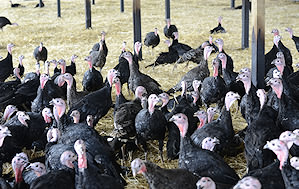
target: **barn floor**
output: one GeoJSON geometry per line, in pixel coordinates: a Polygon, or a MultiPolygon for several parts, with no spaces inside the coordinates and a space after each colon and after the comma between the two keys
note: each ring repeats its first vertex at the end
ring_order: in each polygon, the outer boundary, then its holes
{"type": "MultiPolygon", "coordinates": [[[[1,31],[0,56],[6,57],[6,45],[11,42],[16,45],[13,50],[14,66],[18,65],[18,58],[21,54],[25,56],[24,63],[26,72],[34,71],[35,61],[32,54],[34,49],[41,41],[48,48],[48,59],[66,59],[68,63],[72,54],[78,55],[76,80],[80,91],[82,87],[80,85],[84,72],[89,68],[84,59],[88,54],[93,44],[99,41],[101,31],[107,31],[106,40],[109,51],[106,64],[102,71],[103,76],[118,63],[118,58],[123,40],[127,42],[127,48],[132,50],[133,44],[132,5],[131,1],[125,1],[125,12],[121,14],[119,0],[95,0],[96,4],[92,6],[92,29],[85,30],[85,12],[84,1],[73,0],[61,1],[61,18],[57,18],[57,6],[55,0],[44,0],[45,8],[33,8],[39,1],[23,0],[14,0],[13,3],[19,3],[25,6],[20,8],[10,8],[10,4],[8,0],[0,2],[0,16],[5,16],[13,22],[17,22],[19,26],[7,26],[1,31]]],[[[250,67],[251,61],[251,48],[243,50],[241,48],[241,10],[230,10],[230,1],[211,0],[171,0],[171,13],[172,23],[177,26],[180,34],[179,41],[195,48],[210,37],[209,30],[216,26],[218,16],[223,16],[223,26],[228,32],[224,34],[213,35],[213,39],[222,38],[225,44],[224,49],[234,60],[235,72],[244,67],[250,67]]],[[[180,79],[182,75],[195,66],[192,62],[186,68],[184,63],[173,70],[173,65],[160,66],[154,69],[150,68],[144,69],[146,65],[153,63],[160,52],[167,51],[167,47],[163,42],[166,39],[163,34],[163,29],[165,25],[164,1],[158,0],[141,1],[142,39],[146,33],[157,27],[160,34],[161,42],[154,50],[153,54],[144,46],[143,51],[143,60],[141,64],[141,71],[146,73],[153,77],[161,84],[163,89],[166,90],[173,86],[180,79]]],[[[273,44],[273,36],[270,31],[274,28],[278,28],[282,37],[282,42],[291,50],[294,63],[299,63],[299,54],[296,50],[293,42],[284,30],[287,26],[293,28],[295,36],[299,36],[299,4],[289,0],[266,0],[265,5],[265,52],[269,51],[273,44]]],[[[245,157],[241,154],[236,157],[226,157],[227,161],[237,172],[241,176],[246,173],[245,157]]],[[[97,124],[97,131],[109,134],[113,128],[112,110],[97,124]]],[[[162,165],[159,160],[157,145],[153,143],[155,147],[151,147],[149,156],[150,160],[165,168],[177,168],[177,161],[167,161],[162,165]]],[[[143,177],[139,175],[135,180],[130,173],[126,178],[128,184],[127,188],[148,188],[147,184],[143,177]]],[[[246,123],[235,106],[233,113],[233,124],[236,131],[245,127],[246,123]]],[[[143,158],[143,153],[136,153],[133,158],[139,157],[143,158]]],[[[209,63],[217,55],[213,54],[209,59],[209,63]]],[[[242,0],[236,0],[236,6],[241,4],[242,0]]],[[[127,91],[124,87],[123,93],[129,98],[127,91]]],[[[250,22],[250,32],[253,26],[250,22]]],[[[111,95],[115,96],[114,89],[111,95]]]]}

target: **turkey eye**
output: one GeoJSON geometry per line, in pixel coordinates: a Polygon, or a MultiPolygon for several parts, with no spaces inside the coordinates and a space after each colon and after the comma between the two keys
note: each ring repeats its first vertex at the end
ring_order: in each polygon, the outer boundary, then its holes
{"type": "Polygon", "coordinates": [[[275,146],[274,142],[273,144],[272,142],[272,146],[275,146]]]}
{"type": "Polygon", "coordinates": [[[177,117],[180,118],[181,118],[181,116],[177,117]]]}
{"type": "Polygon", "coordinates": [[[38,167],[38,165],[35,166],[38,167]]]}
{"type": "Polygon", "coordinates": [[[211,141],[211,139],[208,140],[211,141]]]}

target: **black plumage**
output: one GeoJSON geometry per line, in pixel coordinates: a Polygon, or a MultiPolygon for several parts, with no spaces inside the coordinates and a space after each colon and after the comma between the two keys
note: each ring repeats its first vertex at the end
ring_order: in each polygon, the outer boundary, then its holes
{"type": "Polygon", "coordinates": [[[174,32],[174,34],[173,32],[174,38],[172,42],[172,48],[176,50],[179,56],[184,56],[182,55],[192,49],[189,45],[182,43],[181,44],[178,40],[179,35],[178,32],[174,32]]]}
{"type": "Polygon", "coordinates": [[[219,63],[215,58],[212,63],[213,63],[213,67],[214,73],[213,71],[213,76],[208,77],[204,79],[201,85],[200,98],[201,96],[202,103],[206,105],[206,107],[208,107],[213,103],[217,103],[218,108],[221,109],[224,104],[224,98],[227,91],[226,85],[222,77],[218,75],[218,71],[219,63]]]}
{"type": "Polygon", "coordinates": [[[35,8],[40,7],[41,8],[45,6],[43,2],[44,1],[39,0],[39,3],[35,5],[34,9],[35,8]]]}
{"type": "Polygon", "coordinates": [[[168,52],[161,52],[155,61],[155,62],[149,65],[145,66],[145,68],[149,67],[154,66],[154,67],[158,65],[167,64],[175,63],[179,58],[179,56],[177,50],[173,48],[172,43],[168,40],[165,41],[165,42],[168,46],[168,52]]]}
{"type": "Polygon", "coordinates": [[[285,186],[286,189],[294,189],[299,188],[299,173],[297,167],[292,166],[291,162],[289,161],[298,161],[297,157],[294,157],[287,161],[287,162],[283,167],[281,171],[285,186]]]}
{"type": "Polygon", "coordinates": [[[13,8],[20,7],[24,7],[24,6],[18,3],[12,3],[12,1],[10,0],[11,6],[13,8]]]}
{"type": "Polygon", "coordinates": [[[159,101],[158,95],[152,94],[148,97],[148,108],[144,108],[136,115],[135,122],[136,134],[137,142],[142,145],[145,152],[145,159],[146,157],[147,151],[148,151],[146,142],[149,140],[158,140],[159,142],[159,147],[160,155],[163,162],[163,155],[162,157],[163,147],[164,143],[163,142],[165,135],[166,130],[167,122],[163,114],[160,110],[154,108],[154,107],[159,101]]]}
{"type": "Polygon", "coordinates": [[[154,32],[150,32],[146,34],[146,36],[144,40],[144,44],[145,46],[154,48],[160,43],[160,39],[159,35],[157,31],[157,29],[156,27],[154,32]]]}
{"type": "Polygon", "coordinates": [[[249,124],[247,128],[244,140],[245,146],[245,154],[247,165],[249,172],[256,169],[260,169],[272,163],[277,158],[272,152],[263,149],[266,142],[278,137],[281,131],[276,124],[276,120],[278,113],[270,107],[265,104],[254,121],[249,124]]]}
{"type": "Polygon", "coordinates": [[[216,137],[220,142],[219,144],[215,146],[215,151],[223,155],[234,152],[232,150],[234,134],[235,135],[232,123],[232,120],[230,112],[230,107],[233,103],[236,100],[240,98],[239,95],[232,92],[228,92],[226,95],[225,100],[225,106],[222,111],[221,114],[218,119],[206,124],[202,127],[197,129],[191,136],[192,141],[194,145],[198,146],[198,148],[202,148],[202,142],[206,137],[210,137],[212,138],[216,137]]]}
{"type": "Polygon", "coordinates": [[[44,107],[48,106],[50,101],[54,98],[64,98],[64,91],[58,86],[54,84],[53,80],[50,80],[49,76],[45,74],[42,74],[40,77],[40,86],[37,91],[37,95],[35,99],[33,101],[31,107],[32,112],[41,112],[44,107]]]}
{"type": "MultiPolygon", "coordinates": [[[[76,81],[74,77],[69,73],[65,73],[64,75],[63,73],[63,78],[67,84],[68,85],[67,90],[67,102],[68,108],[72,108],[72,106],[82,99],[82,98],[90,92],[86,91],[77,91],[76,85],[76,81]]],[[[55,96],[54,98],[56,98],[55,96]]]]}
{"type": "Polygon", "coordinates": [[[291,28],[287,28],[286,31],[289,32],[291,39],[294,41],[295,45],[296,48],[299,53],[299,37],[298,36],[294,36],[293,34],[293,30],[291,28]]]}
{"type": "Polygon", "coordinates": [[[261,184],[263,189],[284,189],[284,183],[281,172],[279,168],[279,161],[276,161],[263,168],[254,170],[247,173],[245,176],[252,176],[256,178],[260,181],[261,184]]]}
{"type": "Polygon", "coordinates": [[[220,15],[218,18],[218,26],[214,28],[211,30],[210,31],[211,34],[220,33],[226,33],[226,31],[222,26],[222,18],[220,15]]]}
{"type": "Polygon", "coordinates": [[[171,25],[171,23],[170,18],[168,19],[166,19],[166,26],[164,28],[164,33],[165,37],[174,39],[174,35],[173,34],[174,32],[178,32],[178,30],[176,26],[175,25],[171,25]]]}
{"type": "Polygon", "coordinates": [[[210,46],[206,46],[204,49],[204,55],[201,60],[196,67],[195,67],[186,73],[176,85],[170,89],[169,89],[167,93],[174,93],[174,92],[182,90],[181,83],[183,81],[185,81],[187,84],[187,89],[188,91],[192,91],[193,90],[192,83],[195,80],[202,81],[205,79],[203,78],[209,77],[210,73],[208,67],[207,59],[212,51],[212,47],[210,46]]]}
{"type": "Polygon", "coordinates": [[[35,58],[37,62],[41,61],[45,62],[47,60],[48,52],[46,47],[44,47],[42,41],[39,46],[35,48],[33,53],[34,57],[35,58]]]}
{"type": "Polygon", "coordinates": [[[251,79],[250,71],[249,73],[240,73],[237,78],[237,80],[239,80],[243,82],[246,94],[242,97],[240,105],[242,115],[245,120],[246,120],[247,124],[250,124],[257,116],[259,112],[260,108],[260,103],[257,94],[256,95],[257,88],[252,84],[251,79]]]}
{"type": "Polygon", "coordinates": [[[88,62],[89,66],[89,68],[85,73],[83,77],[82,82],[83,89],[84,91],[88,91],[90,92],[95,91],[104,87],[103,80],[103,78],[101,72],[100,72],[94,68],[91,62],[91,57],[89,56],[84,59],[88,62]]]}
{"type": "Polygon", "coordinates": [[[158,94],[162,93],[162,90],[158,87],[160,87],[160,84],[155,80],[148,75],[145,74],[141,72],[140,71],[135,64],[132,59],[132,55],[130,53],[126,52],[124,54],[123,52],[123,57],[126,58],[129,63],[130,75],[128,82],[130,90],[135,93],[136,88],[139,86],[143,86],[149,94],[156,93],[154,94],[158,94]]]}
{"type": "Polygon", "coordinates": [[[200,177],[192,173],[185,169],[179,169],[181,168],[173,169],[168,169],[162,168],[157,165],[153,163],[148,161],[144,161],[138,158],[134,160],[133,160],[131,164],[132,171],[134,176],[138,173],[142,173],[145,177],[149,185],[149,189],[163,189],[167,188],[178,189],[182,188],[187,189],[191,189],[195,188],[196,184],[200,177]]]}
{"type": "Polygon", "coordinates": [[[235,171],[217,154],[208,150],[205,150],[194,146],[189,134],[185,134],[188,128],[188,118],[183,114],[180,113],[173,116],[170,120],[174,122],[178,127],[180,131],[181,137],[180,149],[179,162],[179,168],[186,169],[200,176],[207,176],[213,179],[217,184],[217,188],[226,189],[231,187],[238,182],[239,178],[235,171]]]}
{"type": "Polygon", "coordinates": [[[108,54],[108,49],[106,44],[105,41],[106,32],[102,31],[101,34],[101,39],[99,43],[98,43],[93,44],[95,45],[93,46],[91,51],[99,51],[101,47],[100,48],[101,44],[100,43],[102,43],[102,44],[103,51],[106,57],[108,54]]]}
{"type": "Polygon", "coordinates": [[[11,22],[8,18],[1,16],[0,19],[0,29],[3,30],[3,27],[7,25],[19,25],[16,23],[11,23],[11,22]]]}
{"type": "Polygon", "coordinates": [[[98,90],[91,93],[87,95],[75,104],[73,106],[69,111],[68,116],[74,110],[78,110],[80,113],[80,120],[81,122],[85,121],[88,115],[92,115],[94,118],[94,124],[97,124],[100,119],[107,114],[112,105],[111,90],[113,76],[114,78],[117,74],[117,70],[112,69],[108,71],[108,75],[107,78],[109,82],[109,84],[98,90]]]}
{"type": "Polygon", "coordinates": [[[0,68],[1,66],[0,73],[0,82],[4,82],[13,72],[13,66],[12,51],[12,47],[15,45],[11,44],[8,44],[7,46],[7,50],[8,52],[6,58],[0,61],[0,68]]]}
{"type": "Polygon", "coordinates": [[[299,128],[298,126],[299,122],[298,116],[295,112],[299,112],[299,106],[298,102],[296,102],[292,96],[295,94],[290,93],[290,87],[289,89],[286,82],[283,83],[281,79],[273,78],[268,81],[267,85],[270,85],[277,96],[279,100],[279,105],[278,118],[277,118],[282,130],[287,130],[292,131],[299,128]]]}

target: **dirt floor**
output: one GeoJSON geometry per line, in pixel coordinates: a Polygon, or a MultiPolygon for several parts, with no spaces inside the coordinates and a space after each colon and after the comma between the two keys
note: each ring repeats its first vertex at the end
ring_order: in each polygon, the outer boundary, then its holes
{"type": "MultiPolygon", "coordinates": [[[[96,5],[92,5],[92,29],[85,30],[85,10],[84,1],[73,0],[61,1],[61,18],[57,18],[57,5],[55,0],[44,0],[45,8],[32,8],[39,2],[28,0],[13,0],[14,3],[19,3],[25,6],[20,8],[11,8],[8,0],[1,0],[0,5],[1,16],[5,16],[20,26],[6,26],[0,33],[1,37],[0,44],[0,55],[5,57],[7,53],[6,48],[7,43],[14,43],[13,55],[14,65],[18,65],[18,58],[21,54],[25,56],[24,65],[27,73],[35,70],[35,62],[32,52],[42,41],[48,50],[48,59],[66,59],[68,63],[72,54],[78,55],[76,80],[78,89],[82,89],[81,83],[84,73],[89,67],[84,60],[94,43],[99,42],[101,30],[107,32],[106,41],[109,51],[106,64],[102,71],[104,77],[109,69],[113,68],[118,62],[118,57],[121,51],[122,42],[126,40],[128,49],[132,50],[133,44],[132,1],[125,1],[125,13],[120,13],[120,5],[118,0],[95,0],[96,5]]],[[[241,10],[230,10],[230,1],[216,0],[171,0],[171,12],[172,24],[176,25],[179,31],[179,41],[195,48],[208,39],[209,35],[209,30],[216,26],[218,15],[223,17],[223,26],[228,33],[212,35],[214,39],[222,38],[225,44],[224,49],[234,60],[235,72],[244,67],[251,67],[251,48],[243,50],[241,48],[241,10]]],[[[152,55],[149,49],[143,46],[143,56],[144,60],[140,63],[141,71],[153,77],[162,85],[162,89],[166,90],[173,86],[180,79],[182,75],[195,66],[192,62],[186,68],[184,63],[173,71],[173,65],[168,65],[144,69],[146,65],[153,63],[160,52],[167,51],[167,46],[162,42],[166,39],[162,32],[165,25],[165,12],[164,1],[158,0],[149,1],[141,1],[142,38],[156,27],[160,34],[161,42],[154,50],[152,55]]],[[[299,4],[289,0],[266,0],[265,5],[265,52],[269,51],[273,44],[273,36],[270,31],[274,28],[279,28],[282,41],[291,51],[294,63],[299,63],[299,54],[296,50],[295,46],[288,33],[284,31],[287,26],[294,29],[294,35],[299,36],[299,4]]],[[[236,157],[225,158],[234,169],[241,176],[246,173],[245,157],[241,154],[236,157]]],[[[157,145],[154,143],[150,150],[149,159],[165,168],[177,168],[177,161],[167,161],[162,165],[159,160],[157,145]]],[[[109,134],[113,128],[112,110],[97,124],[97,131],[109,134]]],[[[147,184],[143,177],[139,175],[135,180],[130,173],[126,178],[128,184],[127,188],[148,188],[147,184]]],[[[240,130],[246,126],[245,122],[235,105],[232,116],[235,130],[240,130]]],[[[143,153],[136,153],[133,158],[139,157],[143,158],[143,153]]],[[[213,54],[209,59],[209,63],[217,55],[213,54]]],[[[250,39],[252,30],[251,17],[250,19],[250,39]]],[[[241,4],[242,0],[236,0],[236,6],[241,4]]],[[[124,87],[123,93],[129,98],[127,91],[124,87]]],[[[114,89],[111,95],[115,96],[114,89]]]]}

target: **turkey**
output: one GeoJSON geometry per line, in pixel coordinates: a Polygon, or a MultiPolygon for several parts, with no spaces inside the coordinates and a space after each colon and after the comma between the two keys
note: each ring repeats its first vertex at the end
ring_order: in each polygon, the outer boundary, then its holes
{"type": "Polygon", "coordinates": [[[173,48],[172,43],[171,44],[170,40],[165,40],[165,42],[168,46],[168,52],[161,52],[155,61],[155,62],[149,65],[145,66],[145,68],[147,68],[153,66],[153,68],[158,65],[166,64],[170,64],[176,62],[178,60],[179,56],[177,50],[173,48]]]}
{"type": "Polygon", "coordinates": [[[281,171],[279,168],[279,161],[276,161],[263,168],[253,170],[247,173],[244,177],[245,178],[249,176],[256,178],[260,183],[261,184],[263,189],[284,189],[284,182],[282,176],[281,171]]]}
{"type": "MultiPolygon", "coordinates": [[[[108,175],[104,173],[100,173],[100,168],[96,167],[94,164],[93,160],[89,158],[86,146],[84,141],[80,139],[74,143],[74,150],[76,151],[78,158],[78,172],[76,176],[76,187],[79,188],[91,189],[95,188],[112,189],[123,189],[124,187],[123,183],[115,177],[108,174],[108,175]]],[[[107,162],[102,162],[105,163],[107,162]]],[[[125,185],[125,180],[124,183],[125,185]]]]}
{"type": "Polygon", "coordinates": [[[296,131],[290,132],[292,131],[285,131],[280,134],[279,139],[280,140],[286,143],[288,147],[289,151],[289,153],[293,156],[291,157],[298,156],[299,156],[299,138],[297,133],[296,135],[296,131]]]}
{"type": "MultiPolygon", "coordinates": [[[[45,74],[42,74],[40,77],[40,86],[37,91],[37,95],[35,99],[33,101],[31,105],[31,108],[32,112],[41,112],[44,107],[48,106],[50,101],[54,98],[64,98],[64,91],[58,86],[54,84],[53,80],[50,80],[49,76],[45,74]]],[[[59,85],[61,85],[60,82],[59,85]]]]}
{"type": "Polygon", "coordinates": [[[292,157],[291,159],[287,161],[287,162],[283,167],[281,171],[282,173],[283,181],[284,179],[285,188],[290,189],[292,189],[299,188],[299,178],[298,173],[299,175],[298,164],[298,157],[292,157]]]}
{"type": "Polygon", "coordinates": [[[230,108],[234,101],[240,98],[241,97],[237,94],[232,92],[228,92],[225,97],[225,106],[222,111],[220,117],[216,120],[206,124],[203,126],[197,129],[191,136],[192,141],[193,145],[195,145],[199,147],[202,147],[202,142],[206,137],[210,137],[212,138],[216,137],[219,141],[220,139],[220,144],[215,146],[215,151],[222,153],[220,154],[225,154],[228,152],[232,153],[230,152],[233,150],[228,150],[231,148],[233,141],[234,134],[235,134],[233,129],[232,120],[230,112],[230,108]]]}
{"type": "MultiPolygon", "coordinates": [[[[221,62],[222,71],[223,79],[224,80],[227,87],[228,91],[232,91],[238,93],[242,98],[245,94],[245,89],[243,84],[241,81],[237,81],[237,79],[238,73],[235,72],[226,68],[227,62],[227,58],[228,58],[225,53],[219,53],[216,60],[217,62],[218,58],[221,62]]],[[[241,69],[243,70],[247,73],[249,72],[251,73],[250,69],[246,68],[247,69],[241,69]]],[[[243,71],[239,71],[241,72],[239,73],[243,73],[243,71]]]]}
{"type": "Polygon", "coordinates": [[[126,59],[129,63],[130,72],[130,76],[128,81],[129,87],[130,90],[135,93],[135,91],[138,86],[142,86],[145,87],[145,88],[149,95],[153,93],[158,94],[162,93],[162,90],[158,87],[160,87],[160,84],[155,80],[149,76],[141,72],[140,72],[135,63],[132,59],[132,55],[128,52],[126,52],[122,54],[122,57],[126,58],[126,59]]]}
{"type": "Polygon", "coordinates": [[[48,188],[51,189],[64,189],[66,188],[75,189],[75,176],[74,163],[73,163],[76,159],[76,155],[71,151],[66,151],[61,154],[59,161],[60,164],[63,165],[63,168],[54,170],[49,170],[46,174],[42,175],[33,181],[30,187],[32,189],[48,188]],[[55,183],[55,185],[52,184],[55,183]]]}
{"type": "Polygon", "coordinates": [[[34,8],[38,8],[37,7],[41,8],[45,6],[42,0],[40,0],[38,4],[36,4],[34,8]]]}
{"type": "Polygon", "coordinates": [[[299,53],[299,37],[293,35],[293,30],[290,28],[286,28],[286,31],[289,32],[291,38],[294,42],[297,50],[299,53]]]}
{"type": "Polygon", "coordinates": [[[13,72],[13,64],[12,53],[12,49],[14,46],[14,44],[11,44],[11,43],[7,45],[7,50],[8,52],[6,58],[4,58],[4,59],[0,61],[0,68],[1,66],[0,75],[0,82],[4,82],[13,72]]]}
{"type": "MultiPolygon", "coordinates": [[[[19,74],[20,73],[20,69],[19,68],[15,68],[14,71],[13,71],[16,78],[15,80],[3,82],[0,82],[0,93],[3,95],[0,98],[0,102],[3,102],[10,99],[14,94],[18,88],[18,87],[21,83],[21,78],[19,74]]],[[[0,108],[3,109],[4,109],[4,107],[0,108]]],[[[3,104],[4,106],[6,105],[4,104],[3,104]]]]}
{"type": "Polygon", "coordinates": [[[224,104],[224,98],[227,91],[225,82],[224,81],[222,77],[218,75],[219,60],[218,62],[217,59],[214,59],[212,63],[213,65],[213,76],[207,77],[204,79],[201,85],[201,87],[200,96],[203,103],[207,108],[213,103],[217,103],[218,108],[221,109],[224,104]]]}
{"type": "Polygon", "coordinates": [[[83,90],[85,91],[89,91],[90,92],[95,91],[104,87],[103,78],[101,72],[100,72],[94,68],[91,61],[91,57],[89,56],[88,55],[85,59],[87,62],[89,66],[89,68],[84,74],[82,81],[83,90]]]}
{"type": "Polygon", "coordinates": [[[15,175],[15,179],[14,188],[23,189],[29,189],[29,185],[28,184],[24,182],[23,178],[22,173],[26,166],[29,162],[28,156],[24,153],[23,152],[15,155],[11,162],[13,171],[15,175]]]}
{"type": "Polygon", "coordinates": [[[71,109],[75,103],[76,104],[79,101],[86,95],[90,92],[86,91],[80,91],[82,92],[77,91],[76,84],[76,82],[73,76],[69,73],[64,73],[62,77],[67,84],[67,104],[69,109],[71,109]]]}
{"type": "Polygon", "coordinates": [[[18,26],[18,24],[16,23],[11,23],[9,19],[5,17],[1,16],[0,19],[0,28],[3,32],[3,27],[7,25],[11,25],[18,26]]]}
{"type": "Polygon", "coordinates": [[[146,34],[146,36],[144,40],[144,45],[148,47],[150,47],[151,45],[152,49],[156,47],[160,42],[160,39],[157,28],[155,28],[154,32],[150,32],[146,34]]]}
{"type": "Polygon", "coordinates": [[[16,106],[12,105],[7,105],[5,109],[3,115],[1,119],[1,124],[5,123],[5,122],[14,116],[18,110],[16,106]]]}
{"type": "Polygon", "coordinates": [[[277,96],[279,100],[279,104],[278,121],[283,131],[288,130],[292,131],[296,129],[298,129],[298,125],[299,121],[298,117],[296,113],[297,112],[299,111],[299,104],[293,99],[297,96],[295,95],[290,93],[290,90],[286,84],[285,82],[283,85],[282,79],[273,78],[268,81],[267,85],[270,85],[277,96]]]}
{"type": "Polygon", "coordinates": [[[204,53],[202,59],[198,64],[198,65],[186,73],[176,85],[170,89],[169,89],[167,93],[173,93],[177,91],[181,91],[181,83],[182,81],[186,81],[187,85],[187,89],[188,91],[192,91],[193,90],[192,83],[195,80],[202,81],[207,77],[209,77],[210,73],[208,67],[208,65],[207,60],[213,49],[211,46],[207,46],[205,47],[204,48],[204,53]]]}
{"type": "Polygon", "coordinates": [[[23,59],[25,58],[24,55],[20,55],[19,58],[19,63],[18,67],[20,70],[20,75],[22,78],[25,70],[25,69],[23,65],[23,59]]]}
{"type": "Polygon", "coordinates": [[[264,89],[258,89],[257,94],[259,97],[261,106],[260,111],[254,119],[248,126],[245,132],[245,136],[244,140],[245,146],[245,156],[249,172],[256,169],[262,168],[272,163],[276,158],[272,153],[267,150],[262,150],[267,141],[269,141],[278,137],[280,133],[280,128],[276,124],[277,112],[269,106],[265,105],[266,99],[266,95],[264,89]]]}
{"type": "Polygon", "coordinates": [[[112,82],[115,86],[116,93],[116,97],[115,101],[114,110],[118,108],[121,104],[126,103],[128,100],[123,96],[122,91],[122,87],[120,81],[121,80],[117,77],[114,77],[112,81],[112,82]]]}
{"type": "Polygon", "coordinates": [[[135,122],[136,134],[137,142],[142,145],[143,148],[145,153],[145,160],[147,157],[147,152],[148,150],[146,142],[149,140],[158,140],[159,144],[159,148],[160,156],[163,163],[163,142],[165,135],[166,130],[167,122],[163,114],[160,110],[156,109],[155,110],[155,106],[159,101],[159,97],[155,94],[151,94],[148,98],[148,108],[144,108],[136,115],[135,122]]]}
{"type": "Polygon", "coordinates": [[[143,174],[147,181],[150,189],[163,189],[167,188],[178,189],[182,188],[187,189],[191,189],[195,188],[196,184],[196,183],[200,177],[199,177],[185,169],[179,169],[181,168],[173,169],[164,169],[153,163],[148,161],[144,161],[138,158],[135,158],[131,163],[131,167],[134,178],[137,174],[143,174]]]}
{"type": "Polygon", "coordinates": [[[33,53],[34,57],[38,63],[41,61],[45,62],[47,60],[48,52],[46,47],[44,47],[42,41],[39,46],[35,48],[33,53]]]}
{"type": "Polygon", "coordinates": [[[203,177],[199,180],[198,180],[197,184],[196,182],[197,189],[216,189],[216,185],[214,181],[209,177],[203,177]]]}
{"type": "Polygon", "coordinates": [[[22,7],[26,7],[18,3],[12,3],[12,0],[10,0],[11,6],[11,8],[22,7]]]}
{"type": "Polygon", "coordinates": [[[113,69],[112,69],[108,71],[107,79],[108,79],[109,84],[108,84],[102,88],[87,95],[75,104],[74,103],[73,107],[69,110],[68,115],[74,110],[78,110],[81,114],[80,119],[81,121],[85,121],[88,115],[90,115],[94,116],[94,124],[97,124],[100,119],[107,114],[112,105],[111,92],[112,81],[114,77],[118,75],[117,71],[113,69]]]}
{"type": "Polygon", "coordinates": [[[247,73],[240,73],[237,77],[236,79],[243,82],[246,94],[242,97],[240,105],[242,115],[245,120],[246,120],[247,124],[250,124],[257,116],[259,112],[260,108],[260,102],[256,92],[257,90],[257,88],[252,84],[251,79],[251,72],[247,73]]]}
{"type": "Polygon", "coordinates": [[[187,116],[181,113],[179,113],[171,117],[170,121],[172,121],[176,124],[180,131],[181,137],[180,151],[179,158],[179,168],[183,168],[195,173],[201,176],[209,177],[213,179],[216,183],[217,188],[222,189],[226,189],[231,187],[238,182],[239,178],[235,171],[217,154],[208,150],[205,150],[194,146],[189,134],[187,134],[188,124],[188,120],[187,116]]]}
{"type": "MultiPolygon", "coordinates": [[[[73,77],[76,73],[76,63],[75,61],[77,57],[78,59],[78,56],[74,54],[74,55],[71,56],[71,64],[67,66],[66,65],[65,71],[66,73],[70,73],[73,77]]],[[[55,64],[54,74],[59,73],[59,74],[61,73],[61,69],[58,69],[57,67],[57,63],[60,63],[55,61],[52,62],[55,64]]]]}
{"type": "Polygon", "coordinates": [[[102,31],[101,34],[101,39],[99,43],[94,44],[94,46],[93,46],[91,51],[99,51],[101,47],[101,43],[100,45],[101,42],[103,46],[103,50],[106,57],[108,54],[108,49],[106,45],[105,40],[106,32],[102,31]]]}
{"type": "Polygon", "coordinates": [[[239,181],[238,182],[233,188],[234,189],[244,189],[248,188],[253,189],[262,189],[262,186],[260,182],[257,178],[251,176],[247,176],[243,178],[239,181]]]}
{"type": "Polygon", "coordinates": [[[179,56],[184,56],[182,55],[192,49],[190,46],[179,42],[178,40],[179,34],[178,32],[174,32],[173,34],[174,38],[172,42],[172,48],[176,50],[179,56]]]}
{"type": "Polygon", "coordinates": [[[216,27],[211,30],[210,31],[211,34],[220,33],[226,33],[226,30],[222,27],[221,23],[222,25],[222,18],[223,20],[222,16],[219,16],[218,19],[218,26],[216,27]]]}
{"type": "Polygon", "coordinates": [[[167,20],[166,18],[166,26],[164,28],[164,33],[165,37],[174,39],[174,35],[173,34],[174,32],[178,32],[177,27],[175,25],[171,25],[171,21],[169,17],[167,20]]]}
{"type": "Polygon", "coordinates": [[[222,60],[222,65],[221,63],[218,69],[219,69],[219,74],[222,74],[222,70],[224,70],[224,68],[227,72],[232,73],[234,68],[233,61],[231,57],[232,56],[230,56],[225,52],[223,48],[224,44],[224,42],[221,38],[215,40],[215,43],[217,43],[219,47],[219,53],[217,58],[219,58],[219,56],[222,52],[223,53],[226,55],[226,63],[224,64],[222,60]]]}

